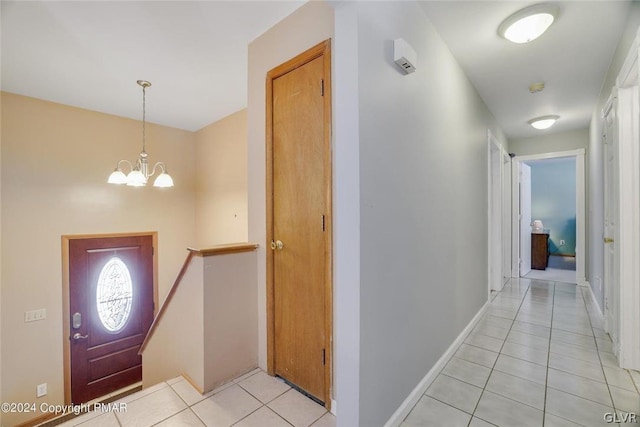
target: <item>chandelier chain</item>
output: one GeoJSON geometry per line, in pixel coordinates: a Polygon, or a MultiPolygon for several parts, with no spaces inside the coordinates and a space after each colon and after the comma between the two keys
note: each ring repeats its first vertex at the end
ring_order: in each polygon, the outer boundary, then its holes
{"type": "Polygon", "coordinates": [[[142,85],[143,89],[143,116],[142,120],[143,146],[142,152],[146,152],[146,85],[142,85]]]}

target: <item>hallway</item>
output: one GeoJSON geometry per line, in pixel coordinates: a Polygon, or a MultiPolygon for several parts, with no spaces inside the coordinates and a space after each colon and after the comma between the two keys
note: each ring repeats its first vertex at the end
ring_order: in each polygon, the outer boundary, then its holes
{"type": "Polygon", "coordinates": [[[483,317],[404,421],[402,427],[435,426],[579,426],[620,425],[611,421],[617,411],[616,422],[629,421],[636,422],[636,415],[640,413],[640,372],[620,369],[613,353],[610,339],[603,329],[603,320],[595,307],[587,289],[572,284],[522,279],[511,280],[494,298],[483,317]]]}

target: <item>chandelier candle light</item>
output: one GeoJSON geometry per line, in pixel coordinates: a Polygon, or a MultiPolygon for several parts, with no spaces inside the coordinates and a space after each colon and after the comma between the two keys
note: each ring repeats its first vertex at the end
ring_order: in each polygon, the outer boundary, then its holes
{"type": "Polygon", "coordinates": [[[148,155],[145,150],[146,146],[146,88],[151,86],[150,82],[138,79],[137,84],[142,87],[143,97],[142,137],[142,150],[134,165],[129,160],[120,160],[111,174],[108,179],[108,183],[113,184],[126,184],[129,186],[140,187],[146,185],[149,177],[153,176],[156,172],[158,167],[161,172],[156,178],[153,185],[156,187],[174,187],[173,178],[167,173],[167,169],[163,162],[157,162],[153,167],[149,174],[148,155]],[[126,176],[121,167],[122,162],[129,165],[130,171],[126,176]]]}

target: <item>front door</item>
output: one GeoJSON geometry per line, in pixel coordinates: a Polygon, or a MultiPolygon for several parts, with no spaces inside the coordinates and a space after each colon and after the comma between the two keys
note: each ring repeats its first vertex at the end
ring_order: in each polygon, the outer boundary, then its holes
{"type": "Polygon", "coordinates": [[[303,391],[323,402],[328,402],[331,302],[331,234],[330,230],[331,208],[330,149],[329,42],[326,42],[270,72],[268,79],[268,164],[267,179],[271,202],[268,207],[268,238],[272,246],[268,260],[269,301],[269,373],[282,377],[303,391]]]}
{"type": "Polygon", "coordinates": [[[142,377],[142,362],[138,352],[153,319],[153,256],[152,235],[137,236],[76,239],[69,240],[69,308],[71,372],[71,397],[74,404],[86,402],[140,381],[142,377]]]}

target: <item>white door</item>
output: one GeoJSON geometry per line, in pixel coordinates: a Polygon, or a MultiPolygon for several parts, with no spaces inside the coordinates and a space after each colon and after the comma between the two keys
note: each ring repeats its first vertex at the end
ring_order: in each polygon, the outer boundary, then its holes
{"type": "Polygon", "coordinates": [[[618,138],[616,102],[614,101],[605,116],[603,141],[605,158],[604,173],[604,243],[604,259],[605,313],[605,329],[610,335],[614,343],[618,343],[619,317],[619,278],[617,265],[616,240],[618,229],[618,182],[617,178],[618,168],[618,138]]]}
{"type": "Polygon", "coordinates": [[[503,216],[502,214],[503,222],[502,226],[503,242],[503,266],[502,270],[503,274],[503,285],[507,283],[511,276],[511,216],[511,184],[511,158],[508,153],[504,152],[502,161],[503,173],[503,216]]]}
{"type": "Polygon", "coordinates": [[[524,276],[531,271],[531,187],[531,167],[524,163],[520,163],[520,221],[520,277],[524,276]]]}
{"type": "Polygon", "coordinates": [[[502,250],[502,217],[503,213],[502,202],[502,164],[500,147],[496,144],[491,142],[491,137],[489,142],[490,152],[490,187],[489,191],[490,197],[490,234],[489,238],[490,244],[490,261],[489,265],[490,273],[490,289],[498,291],[502,289],[502,280],[503,274],[502,269],[503,263],[502,259],[503,255],[502,250]]]}

